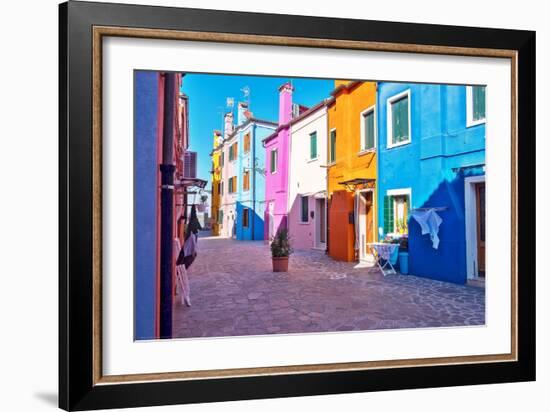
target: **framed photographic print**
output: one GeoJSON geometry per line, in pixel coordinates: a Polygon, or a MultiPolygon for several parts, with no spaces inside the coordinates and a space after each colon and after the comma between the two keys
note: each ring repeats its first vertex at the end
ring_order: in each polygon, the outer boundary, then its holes
{"type": "Polygon", "coordinates": [[[535,166],[535,32],[523,31],[82,2],[60,4],[60,408],[78,410],[524,381],[535,379],[535,166]]]}

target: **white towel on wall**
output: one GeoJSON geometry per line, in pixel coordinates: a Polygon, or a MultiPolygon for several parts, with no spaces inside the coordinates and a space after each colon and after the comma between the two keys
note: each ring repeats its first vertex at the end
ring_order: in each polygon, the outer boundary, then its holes
{"type": "Polygon", "coordinates": [[[439,240],[438,234],[439,230],[439,227],[443,221],[441,217],[438,215],[434,209],[430,209],[426,210],[412,210],[412,217],[418,222],[421,227],[422,231],[422,235],[429,234],[431,239],[433,248],[438,250],[439,240]]]}

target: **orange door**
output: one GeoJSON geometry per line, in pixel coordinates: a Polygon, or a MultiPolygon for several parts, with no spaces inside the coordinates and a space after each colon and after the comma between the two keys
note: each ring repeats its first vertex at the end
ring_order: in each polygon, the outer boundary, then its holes
{"type": "Polygon", "coordinates": [[[352,194],[345,191],[338,191],[333,193],[332,197],[329,203],[329,217],[328,215],[329,229],[328,231],[329,235],[329,255],[336,260],[347,261],[352,261],[355,259],[354,240],[354,198],[352,194]]]}

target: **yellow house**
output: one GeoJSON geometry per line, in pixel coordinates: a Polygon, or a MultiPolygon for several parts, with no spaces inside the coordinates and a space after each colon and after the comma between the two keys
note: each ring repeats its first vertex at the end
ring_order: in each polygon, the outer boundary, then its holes
{"type": "Polygon", "coordinates": [[[336,80],[331,102],[328,107],[328,184],[327,191],[329,199],[328,208],[328,253],[334,259],[344,261],[359,261],[369,265],[374,261],[367,243],[377,241],[376,183],[376,82],[336,80]]]}
{"type": "Polygon", "coordinates": [[[222,186],[222,180],[223,152],[221,144],[222,140],[221,132],[217,131],[214,131],[213,142],[213,149],[211,153],[212,163],[212,171],[211,169],[212,179],[211,206],[211,219],[212,217],[211,232],[213,236],[220,236],[220,227],[223,221],[220,208],[221,204],[222,186]]]}

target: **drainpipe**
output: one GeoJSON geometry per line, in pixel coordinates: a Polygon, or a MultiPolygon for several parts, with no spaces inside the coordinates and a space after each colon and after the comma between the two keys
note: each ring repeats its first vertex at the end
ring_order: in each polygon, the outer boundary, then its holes
{"type": "MultiPolygon", "coordinates": [[[[377,217],[376,219],[377,226],[373,230],[373,239],[376,239],[376,241],[381,242],[379,229],[380,225],[380,216],[384,213],[378,213],[380,206],[379,200],[380,198],[379,186],[380,182],[379,178],[380,156],[380,142],[381,140],[377,132],[375,138],[377,139],[375,143],[376,150],[375,155],[376,172],[375,187],[373,193],[373,208],[375,204],[377,206],[373,211],[377,217]]],[[[378,116],[381,116],[380,105],[380,95],[378,82],[376,82],[375,87],[376,92],[375,95],[375,113],[377,117],[375,120],[377,125],[380,124],[379,122],[378,116]]],[[[384,204],[382,199],[382,205],[384,204]]]]}
{"type": "Polygon", "coordinates": [[[173,147],[174,137],[173,133],[175,108],[175,73],[164,73],[164,104],[162,146],[162,162],[160,166],[161,176],[161,241],[160,264],[160,339],[168,339],[172,337],[172,301],[173,277],[172,268],[173,252],[172,248],[173,242],[173,212],[174,178],[175,165],[173,163],[173,147]]]}
{"type": "Polygon", "coordinates": [[[251,240],[255,240],[254,224],[256,207],[256,166],[255,148],[256,134],[256,129],[255,125],[252,125],[252,131],[253,133],[251,137],[252,151],[251,161],[252,163],[251,171],[253,172],[252,179],[253,180],[252,185],[253,186],[252,193],[252,209],[253,213],[251,221],[251,240]]]}

